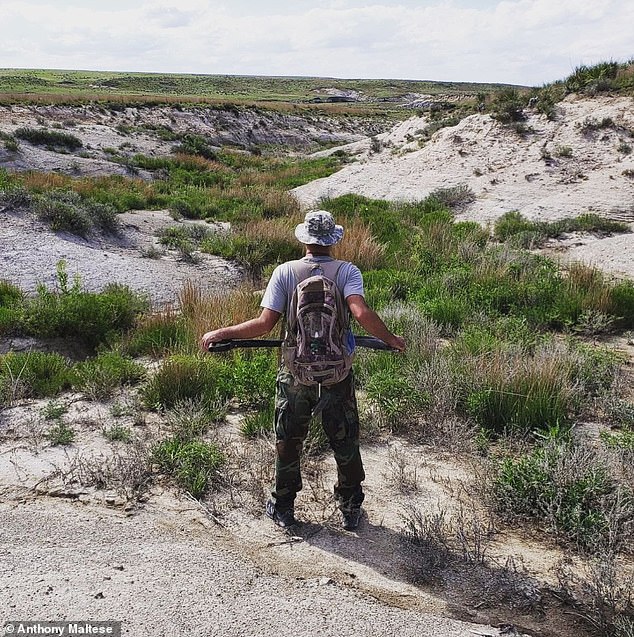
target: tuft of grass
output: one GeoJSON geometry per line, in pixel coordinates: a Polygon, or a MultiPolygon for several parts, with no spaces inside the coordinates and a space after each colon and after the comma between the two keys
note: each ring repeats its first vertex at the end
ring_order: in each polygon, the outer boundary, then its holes
{"type": "Polygon", "coordinates": [[[115,351],[105,351],[100,353],[95,357],[75,365],[72,374],[73,378],[72,383],[75,388],[82,391],[94,400],[100,400],[112,396],[115,390],[125,385],[137,383],[145,377],[145,370],[143,366],[115,351]]]}
{"type": "Polygon", "coordinates": [[[132,432],[129,427],[127,427],[120,425],[113,425],[108,428],[104,428],[102,431],[104,438],[111,442],[122,442],[126,444],[130,443],[132,440],[132,432]]]}
{"type": "Polygon", "coordinates": [[[226,461],[225,456],[215,444],[192,440],[184,441],[176,436],[163,441],[155,446],[152,452],[152,458],[159,471],[172,477],[180,488],[189,493],[196,499],[201,499],[212,487],[218,478],[218,471],[226,461]]]}
{"type": "Polygon", "coordinates": [[[242,422],[240,426],[240,433],[247,438],[255,438],[267,435],[274,431],[274,422],[275,410],[274,405],[271,401],[265,408],[247,414],[242,422]]]}
{"type": "Polygon", "coordinates": [[[169,409],[186,400],[199,401],[208,407],[215,405],[218,400],[224,400],[230,397],[229,380],[230,373],[224,360],[217,357],[196,355],[175,355],[166,359],[160,368],[141,389],[141,397],[147,407],[153,409],[169,409]]]}
{"type": "Polygon", "coordinates": [[[346,222],[344,237],[335,247],[333,254],[334,258],[352,262],[363,271],[380,268],[384,265],[385,261],[386,246],[378,241],[373,235],[369,226],[366,222],[358,219],[353,219],[346,222]]]}
{"type": "Polygon", "coordinates": [[[198,439],[207,432],[211,424],[221,422],[227,414],[227,402],[221,401],[211,404],[206,404],[199,400],[186,399],[177,403],[165,413],[165,421],[168,429],[173,437],[185,441],[198,439]]]}
{"type": "Polygon", "coordinates": [[[260,311],[259,305],[261,298],[261,294],[249,284],[247,284],[223,294],[204,295],[199,287],[189,282],[183,288],[179,296],[179,303],[183,316],[191,327],[192,333],[198,338],[208,331],[228,325],[240,323],[252,318],[260,311]]]}
{"type": "Polygon", "coordinates": [[[169,307],[162,312],[152,313],[142,316],[134,327],[126,336],[124,342],[124,348],[131,356],[149,355],[155,358],[160,358],[170,353],[193,353],[197,350],[196,336],[192,331],[188,321],[179,313],[169,307]]]}
{"type": "Polygon", "coordinates": [[[54,396],[69,388],[71,381],[69,362],[59,354],[53,353],[44,353],[32,351],[27,353],[12,352],[0,356],[0,384],[3,388],[3,401],[8,402],[22,398],[34,398],[54,396]]]}
{"type": "Polygon", "coordinates": [[[68,405],[55,401],[49,401],[41,411],[41,413],[45,420],[53,420],[53,421],[61,419],[62,416],[68,412],[68,405]]]}
{"type": "Polygon", "coordinates": [[[57,420],[55,424],[50,428],[47,434],[47,436],[52,446],[63,446],[71,444],[75,439],[75,432],[73,428],[62,420],[57,420]]]}

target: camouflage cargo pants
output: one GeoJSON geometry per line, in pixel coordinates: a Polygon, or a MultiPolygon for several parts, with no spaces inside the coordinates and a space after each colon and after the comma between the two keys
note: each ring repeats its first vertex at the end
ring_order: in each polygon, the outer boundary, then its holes
{"type": "MultiPolygon", "coordinates": [[[[278,372],[276,390],[275,426],[276,436],[276,480],[272,495],[278,508],[282,509],[292,506],[296,495],[302,488],[300,460],[304,441],[308,434],[313,410],[320,400],[318,386],[307,386],[296,383],[288,370],[282,366],[278,372]]],[[[338,472],[338,479],[334,489],[340,508],[344,510],[360,505],[364,497],[361,484],[365,476],[359,449],[359,420],[352,371],[347,378],[335,385],[322,388],[323,408],[321,412],[322,426],[334,454],[338,472]]]]}

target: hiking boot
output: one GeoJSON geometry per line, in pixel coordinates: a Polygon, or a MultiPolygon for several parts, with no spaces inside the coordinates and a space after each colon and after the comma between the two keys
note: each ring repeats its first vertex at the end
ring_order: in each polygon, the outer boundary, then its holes
{"type": "Polygon", "coordinates": [[[361,507],[354,507],[347,510],[342,511],[342,525],[344,529],[348,531],[355,530],[359,525],[360,520],[361,516],[361,507]]]}
{"type": "Polygon", "coordinates": [[[282,528],[288,528],[298,523],[294,517],[294,509],[291,507],[281,510],[277,508],[273,500],[268,500],[266,506],[266,513],[274,522],[278,526],[282,528]]]}

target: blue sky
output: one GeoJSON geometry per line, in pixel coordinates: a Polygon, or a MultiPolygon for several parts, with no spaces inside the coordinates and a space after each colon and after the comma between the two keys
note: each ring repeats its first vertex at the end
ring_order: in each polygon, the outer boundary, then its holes
{"type": "Polygon", "coordinates": [[[456,81],[504,82],[537,85],[567,76],[576,66],[611,59],[622,61],[634,58],[634,0],[402,0],[398,1],[338,0],[283,0],[137,0],[0,0],[0,66],[5,67],[276,75],[306,75],[351,78],[399,78],[456,81]]]}

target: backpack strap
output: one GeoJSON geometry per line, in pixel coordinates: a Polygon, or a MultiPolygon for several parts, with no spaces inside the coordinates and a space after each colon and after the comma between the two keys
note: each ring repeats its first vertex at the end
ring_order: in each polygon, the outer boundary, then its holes
{"type": "Polygon", "coordinates": [[[339,271],[345,262],[340,260],[333,260],[329,261],[314,261],[296,260],[290,262],[291,268],[296,278],[296,284],[310,277],[320,273],[320,269],[322,275],[336,283],[339,271]]]}

